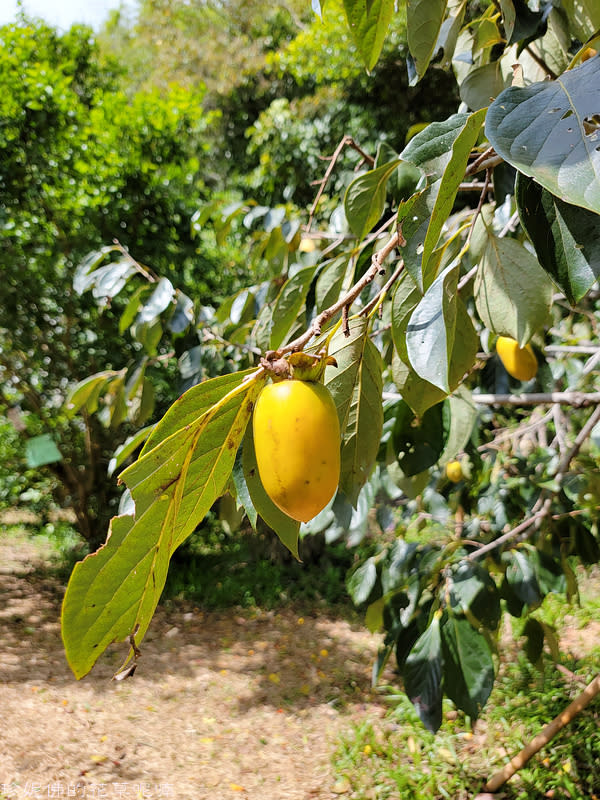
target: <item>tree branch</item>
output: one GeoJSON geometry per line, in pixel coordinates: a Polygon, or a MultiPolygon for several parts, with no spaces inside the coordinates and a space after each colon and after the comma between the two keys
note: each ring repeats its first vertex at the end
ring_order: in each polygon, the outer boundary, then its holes
{"type": "Polygon", "coordinates": [[[278,354],[282,355],[301,350],[310,340],[314,336],[320,335],[323,325],[346,306],[350,306],[354,300],[358,297],[365,287],[371,283],[383,267],[383,263],[388,255],[393,251],[400,241],[400,235],[397,231],[385,246],[373,255],[371,266],[357,283],[352,287],[334,304],[317,315],[307,330],[295,340],[279,349],[278,354]]]}
{"type": "Polygon", "coordinates": [[[374,159],[370,156],[349,136],[344,136],[337,146],[331,157],[329,157],[329,163],[323,178],[316,184],[319,188],[309,214],[309,219],[305,227],[305,231],[309,233],[320,200],[327,183],[342,152],[345,147],[350,147],[354,149],[368,162],[371,167],[374,165],[374,159]]]}
{"type": "Polygon", "coordinates": [[[509,394],[472,394],[473,403],[484,405],[535,406],[545,404],[558,404],[572,406],[578,408],[600,404],[600,392],[586,393],[573,391],[573,392],[529,393],[519,395],[509,394]]]}
{"type": "Polygon", "coordinates": [[[529,759],[550,742],[553,737],[564,727],[570,723],[600,692],[600,673],[587,685],[584,691],[575,698],[564,711],[556,717],[507,764],[490,778],[486,785],[485,790],[489,792],[495,792],[530,760],[529,759]]]}
{"type": "Polygon", "coordinates": [[[532,509],[531,516],[515,527],[494,540],[486,544],[469,554],[468,559],[472,560],[481,557],[503,545],[519,536],[531,527],[539,528],[543,519],[550,514],[553,500],[555,496],[561,489],[565,474],[571,462],[576,455],[596,424],[600,421],[600,405],[596,405],[596,407],[578,434],[570,450],[565,453],[560,461],[554,477],[556,487],[553,491],[543,490],[538,497],[532,509]]]}

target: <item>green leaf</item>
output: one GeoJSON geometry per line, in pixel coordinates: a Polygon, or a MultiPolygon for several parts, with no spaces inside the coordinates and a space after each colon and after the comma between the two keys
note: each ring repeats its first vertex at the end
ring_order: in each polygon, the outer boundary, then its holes
{"type": "Polygon", "coordinates": [[[421,417],[430,408],[441,401],[446,397],[446,393],[437,387],[420,377],[411,366],[402,361],[398,355],[394,352],[392,362],[392,377],[397,388],[403,399],[417,416],[421,417]]]}
{"type": "Polygon", "coordinates": [[[344,0],[344,7],[351,35],[367,70],[372,70],[378,60],[394,11],[394,0],[344,0]]]}
{"type": "Polygon", "coordinates": [[[499,624],[501,615],[500,598],[496,584],[485,569],[475,562],[465,560],[460,562],[456,569],[452,573],[450,585],[450,604],[455,613],[460,612],[473,618],[490,630],[495,631],[499,624]]]}
{"type": "Polygon", "coordinates": [[[273,323],[270,343],[271,349],[276,349],[283,344],[293,328],[299,313],[305,303],[307,294],[317,267],[311,266],[299,270],[285,282],[280,291],[273,310],[273,323]]]}
{"type": "Polygon", "coordinates": [[[600,218],[598,214],[564,202],[550,193],[535,181],[519,173],[517,177],[515,193],[521,222],[534,247],[541,265],[573,304],[579,302],[600,277],[600,218]]]}
{"type": "Polygon", "coordinates": [[[478,338],[467,310],[457,291],[459,268],[454,261],[444,270],[427,291],[413,312],[407,327],[406,344],[411,366],[420,377],[447,393],[453,390],[460,382],[465,373],[474,363],[478,345],[478,338]]]}
{"type": "Polygon", "coordinates": [[[540,622],[533,617],[529,617],[524,626],[521,635],[526,638],[524,649],[526,655],[529,661],[534,665],[539,664],[543,652],[544,636],[544,630],[540,622]]]}
{"type": "Polygon", "coordinates": [[[404,664],[402,671],[406,693],[413,704],[421,720],[427,729],[433,732],[437,731],[441,725],[442,719],[442,654],[439,615],[435,614],[431,624],[418,638],[412,648],[404,664]]]}
{"type": "Polygon", "coordinates": [[[502,557],[503,562],[507,563],[506,574],[506,579],[510,587],[518,599],[528,606],[535,606],[539,604],[542,598],[532,561],[528,556],[525,549],[503,552],[502,557]]]}
{"type": "Polygon", "coordinates": [[[387,183],[392,174],[396,171],[401,162],[399,158],[393,160],[359,176],[349,185],[346,191],[344,201],[344,209],[349,226],[358,239],[362,240],[380,219],[385,208],[387,183]]]}
{"type": "Polygon", "coordinates": [[[501,61],[495,61],[471,69],[460,86],[460,98],[468,107],[475,110],[487,108],[492,100],[500,94],[510,83],[510,75],[503,74],[501,61]]]}
{"type": "Polygon", "coordinates": [[[392,336],[395,348],[402,361],[408,362],[408,356],[406,344],[406,330],[412,313],[422,298],[423,294],[418,288],[409,274],[404,272],[397,283],[392,300],[392,336]]]}
{"type": "MultiPolygon", "coordinates": [[[[113,518],[106,544],[75,566],[68,585],[62,609],[62,633],[67,659],[76,677],[85,675],[110,643],[134,635],[138,644],[145,634],[165,582],[169,560],[173,552],[195,528],[224,490],[233,467],[236,453],[251,414],[254,402],[264,383],[265,377],[258,373],[254,379],[241,382],[189,424],[184,412],[178,430],[162,439],[160,422],[150,438],[157,443],[122,473],[121,479],[128,486],[135,504],[135,516],[124,515],[113,518]]],[[[202,405],[202,389],[210,398],[212,380],[190,390],[202,405]]],[[[165,427],[172,428],[172,415],[165,427]]],[[[186,403],[178,407],[186,411],[186,403]]]]}
{"type": "Polygon", "coordinates": [[[26,441],[25,450],[26,461],[28,468],[33,469],[49,464],[62,461],[63,457],[50,434],[42,434],[31,438],[26,441]]]}
{"type": "Polygon", "coordinates": [[[500,0],[500,7],[501,9],[506,41],[511,42],[516,20],[516,13],[513,0],[500,0]]]}
{"type": "Polygon", "coordinates": [[[553,289],[552,283],[533,255],[517,240],[489,235],[477,273],[474,288],[476,306],[483,322],[493,332],[514,338],[522,348],[537,330],[547,322],[552,301],[553,289]]]}
{"type": "Polygon", "coordinates": [[[569,20],[574,36],[582,42],[584,42],[594,34],[600,27],[600,7],[595,0],[563,0],[562,4],[569,20]]]}
{"type": "Polygon", "coordinates": [[[443,49],[443,56],[439,63],[439,67],[445,70],[449,70],[451,66],[460,31],[461,31],[467,4],[467,0],[448,0],[448,15],[441,27],[435,50],[443,49]]]}
{"type": "Polygon", "coordinates": [[[444,622],[441,629],[444,664],[444,684],[445,692],[458,708],[464,711],[473,721],[477,719],[491,692],[494,682],[494,670],[492,656],[486,638],[475,630],[467,619],[450,615],[444,622]]]}
{"type": "MultiPolygon", "coordinates": [[[[243,508],[253,529],[256,531],[258,514],[252,501],[244,473],[243,466],[243,443],[242,446],[238,451],[232,472],[232,478],[233,490],[238,505],[243,508]]],[[[248,435],[248,428],[246,435],[248,435]]]]}
{"type": "Polygon", "coordinates": [[[248,425],[242,448],[242,463],[245,481],[252,503],[256,511],[266,523],[275,533],[296,559],[299,559],[298,546],[300,523],[291,518],[277,507],[268,496],[261,482],[257,465],[254,445],[252,425],[248,425]]]}
{"type": "Polygon", "coordinates": [[[459,387],[457,391],[449,398],[447,406],[450,416],[450,423],[447,440],[439,460],[442,465],[452,459],[464,449],[472,434],[477,417],[477,412],[470,393],[465,387],[459,387]]]}
{"type": "Polygon", "coordinates": [[[545,81],[522,88],[509,86],[489,107],[486,122],[486,133],[496,152],[517,169],[535,180],[563,201],[597,212],[600,207],[600,134],[595,126],[586,127],[586,120],[600,111],[600,56],[596,56],[551,82],[545,81]]]}
{"type": "Polygon", "coordinates": [[[348,260],[347,255],[334,259],[323,268],[316,281],[315,292],[316,306],[317,310],[322,310],[334,304],[340,296],[348,268],[348,260]]]}
{"type": "Polygon", "coordinates": [[[328,352],[337,359],[338,367],[327,367],[324,382],[331,392],[338,412],[342,437],[340,488],[355,507],[360,490],[369,477],[377,455],[383,424],[382,391],[383,387],[381,356],[368,335],[368,321],[362,318],[349,321],[350,335],[347,339],[340,329],[333,337],[328,352]]]}
{"type": "Polygon", "coordinates": [[[472,114],[456,114],[443,122],[430,124],[425,130],[412,138],[401,155],[403,159],[422,169],[428,177],[428,187],[415,201],[402,224],[402,231],[406,241],[403,254],[407,268],[420,289],[424,286],[424,275],[443,228],[450,213],[466,168],[471,151],[478,138],[485,115],[485,109],[472,114]]]}
{"type": "Polygon", "coordinates": [[[154,424],[141,429],[134,434],[128,437],[123,444],[116,448],[108,466],[107,473],[109,477],[113,475],[116,469],[118,469],[127,458],[148,438],[155,426],[154,424]]]}
{"type": "Polygon", "coordinates": [[[406,403],[403,401],[398,404],[395,423],[392,435],[393,448],[399,464],[404,474],[408,476],[414,476],[434,465],[438,460],[445,444],[447,433],[444,428],[443,411],[443,404],[439,403],[428,409],[423,415],[421,419],[417,419],[406,403]]]}
{"type": "Polygon", "coordinates": [[[377,581],[377,569],[374,559],[371,557],[362,564],[349,575],[346,583],[348,592],[354,603],[358,606],[362,605],[367,602],[377,581]]]}
{"type": "Polygon", "coordinates": [[[407,0],[407,21],[408,43],[409,50],[414,62],[416,77],[411,81],[411,85],[415,84],[425,73],[433,56],[447,6],[447,0],[407,0]]]}
{"type": "Polygon", "coordinates": [[[119,332],[122,334],[133,322],[137,315],[141,301],[145,296],[150,294],[152,290],[151,285],[145,284],[138,287],[131,296],[119,320],[119,332]]]}
{"type": "Polygon", "coordinates": [[[254,368],[245,371],[227,374],[195,385],[182,395],[173,403],[160,421],[154,428],[145,445],[140,455],[145,455],[163,441],[187,426],[192,425],[228,394],[236,389],[252,375],[257,372],[254,368]]]}
{"type": "Polygon", "coordinates": [[[65,401],[64,407],[68,415],[72,416],[85,407],[86,411],[91,414],[97,410],[99,397],[106,384],[113,378],[122,373],[112,370],[106,370],[88,377],[77,383],[69,393],[65,401]]]}

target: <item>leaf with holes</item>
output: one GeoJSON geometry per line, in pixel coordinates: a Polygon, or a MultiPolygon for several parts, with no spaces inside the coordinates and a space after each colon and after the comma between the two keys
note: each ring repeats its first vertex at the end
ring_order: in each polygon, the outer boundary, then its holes
{"type": "Polygon", "coordinates": [[[489,108],[486,121],[486,133],[496,152],[517,169],[532,178],[563,201],[597,213],[600,206],[600,131],[592,118],[600,112],[600,56],[596,56],[575,69],[565,72],[553,82],[544,81],[523,88],[510,87],[501,93],[489,108]]]}
{"type": "Polygon", "coordinates": [[[564,202],[550,193],[531,178],[518,173],[515,192],[520,218],[526,232],[534,245],[540,264],[565,294],[571,303],[578,303],[600,277],[600,215],[564,202]]]}
{"type": "Polygon", "coordinates": [[[113,518],[106,544],[76,565],[69,581],[62,608],[62,633],[67,659],[76,677],[83,677],[110,643],[133,635],[137,644],[146,632],[164,585],[169,561],[173,552],[192,532],[224,490],[232,470],[237,450],[251,415],[254,402],[266,379],[260,372],[247,381],[241,372],[231,390],[223,392],[224,384],[219,378],[195,386],[184,395],[165,417],[165,423],[159,423],[149,438],[142,456],[121,474],[135,502],[135,516],[123,515],[113,518]],[[219,398],[206,409],[207,402],[213,399],[215,382],[221,391],[219,398]],[[195,420],[189,417],[189,405],[195,405],[198,410],[195,420]]]}
{"type": "Polygon", "coordinates": [[[477,140],[485,117],[485,109],[472,114],[457,114],[442,122],[430,124],[425,130],[413,137],[402,153],[402,159],[420,168],[427,175],[428,185],[416,198],[402,222],[402,232],[407,244],[403,248],[403,255],[407,269],[420,289],[425,287],[424,275],[443,228],[450,213],[466,168],[470,152],[477,140]]]}

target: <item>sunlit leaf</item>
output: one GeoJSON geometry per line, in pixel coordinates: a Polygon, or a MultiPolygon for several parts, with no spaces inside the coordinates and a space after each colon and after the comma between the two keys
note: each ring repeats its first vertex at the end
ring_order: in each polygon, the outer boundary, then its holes
{"type": "Polygon", "coordinates": [[[377,455],[383,423],[382,392],[382,366],[380,354],[368,335],[367,320],[361,318],[350,322],[350,337],[346,338],[341,330],[333,337],[328,353],[336,358],[339,367],[327,367],[325,375],[325,383],[331,391],[338,413],[343,440],[341,456],[340,488],[353,505],[357,502],[360,490],[369,477],[377,455]]]}
{"type": "Polygon", "coordinates": [[[407,17],[408,47],[414,62],[416,74],[410,85],[414,85],[425,73],[433,56],[447,6],[447,0],[407,0],[407,17]]]}
{"type": "Polygon", "coordinates": [[[377,63],[394,11],[394,0],[344,0],[344,6],[351,34],[355,44],[366,67],[370,71],[377,63]]]}
{"type": "Polygon", "coordinates": [[[600,131],[594,126],[586,128],[586,121],[600,112],[600,56],[596,56],[551,82],[545,81],[522,88],[510,87],[500,94],[488,110],[486,121],[486,133],[496,152],[518,170],[531,177],[563,201],[597,213],[600,206],[600,131]]]}
{"type": "Polygon", "coordinates": [[[351,229],[358,239],[363,239],[380,219],[385,208],[387,183],[389,179],[401,163],[399,159],[395,159],[358,177],[349,185],[344,198],[344,206],[347,219],[351,229]]]}
{"type": "MultiPolygon", "coordinates": [[[[143,455],[120,475],[135,501],[135,515],[113,517],[106,544],[75,566],[68,585],[62,612],[62,635],[69,664],[78,678],[86,674],[109,643],[134,635],[138,644],[145,634],[163,588],[169,561],[173,552],[195,528],[224,490],[232,470],[236,453],[251,414],[254,402],[266,378],[258,373],[255,378],[245,381],[239,376],[235,387],[226,393],[221,391],[216,402],[190,422],[185,400],[178,407],[180,415],[172,408],[162,432],[160,422],[148,441],[143,455]]],[[[188,390],[200,407],[213,397],[212,380],[188,390]]]]}

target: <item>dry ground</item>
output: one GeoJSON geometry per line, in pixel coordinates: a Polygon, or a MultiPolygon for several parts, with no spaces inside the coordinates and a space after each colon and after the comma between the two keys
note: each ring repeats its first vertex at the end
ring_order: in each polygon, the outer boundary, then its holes
{"type": "Polygon", "coordinates": [[[335,785],[329,761],[337,737],[363,716],[383,715],[383,709],[369,688],[372,661],[378,642],[365,631],[343,620],[303,614],[302,608],[267,614],[236,610],[205,615],[190,605],[159,609],[142,647],[143,654],[135,676],[120,683],[110,680],[126,653],[125,645],[115,646],[83,681],[75,681],[64,659],[59,622],[62,587],[34,566],[39,554],[27,540],[0,540],[0,798],[8,800],[36,797],[136,798],[286,800],[330,798],[335,785]]]}

